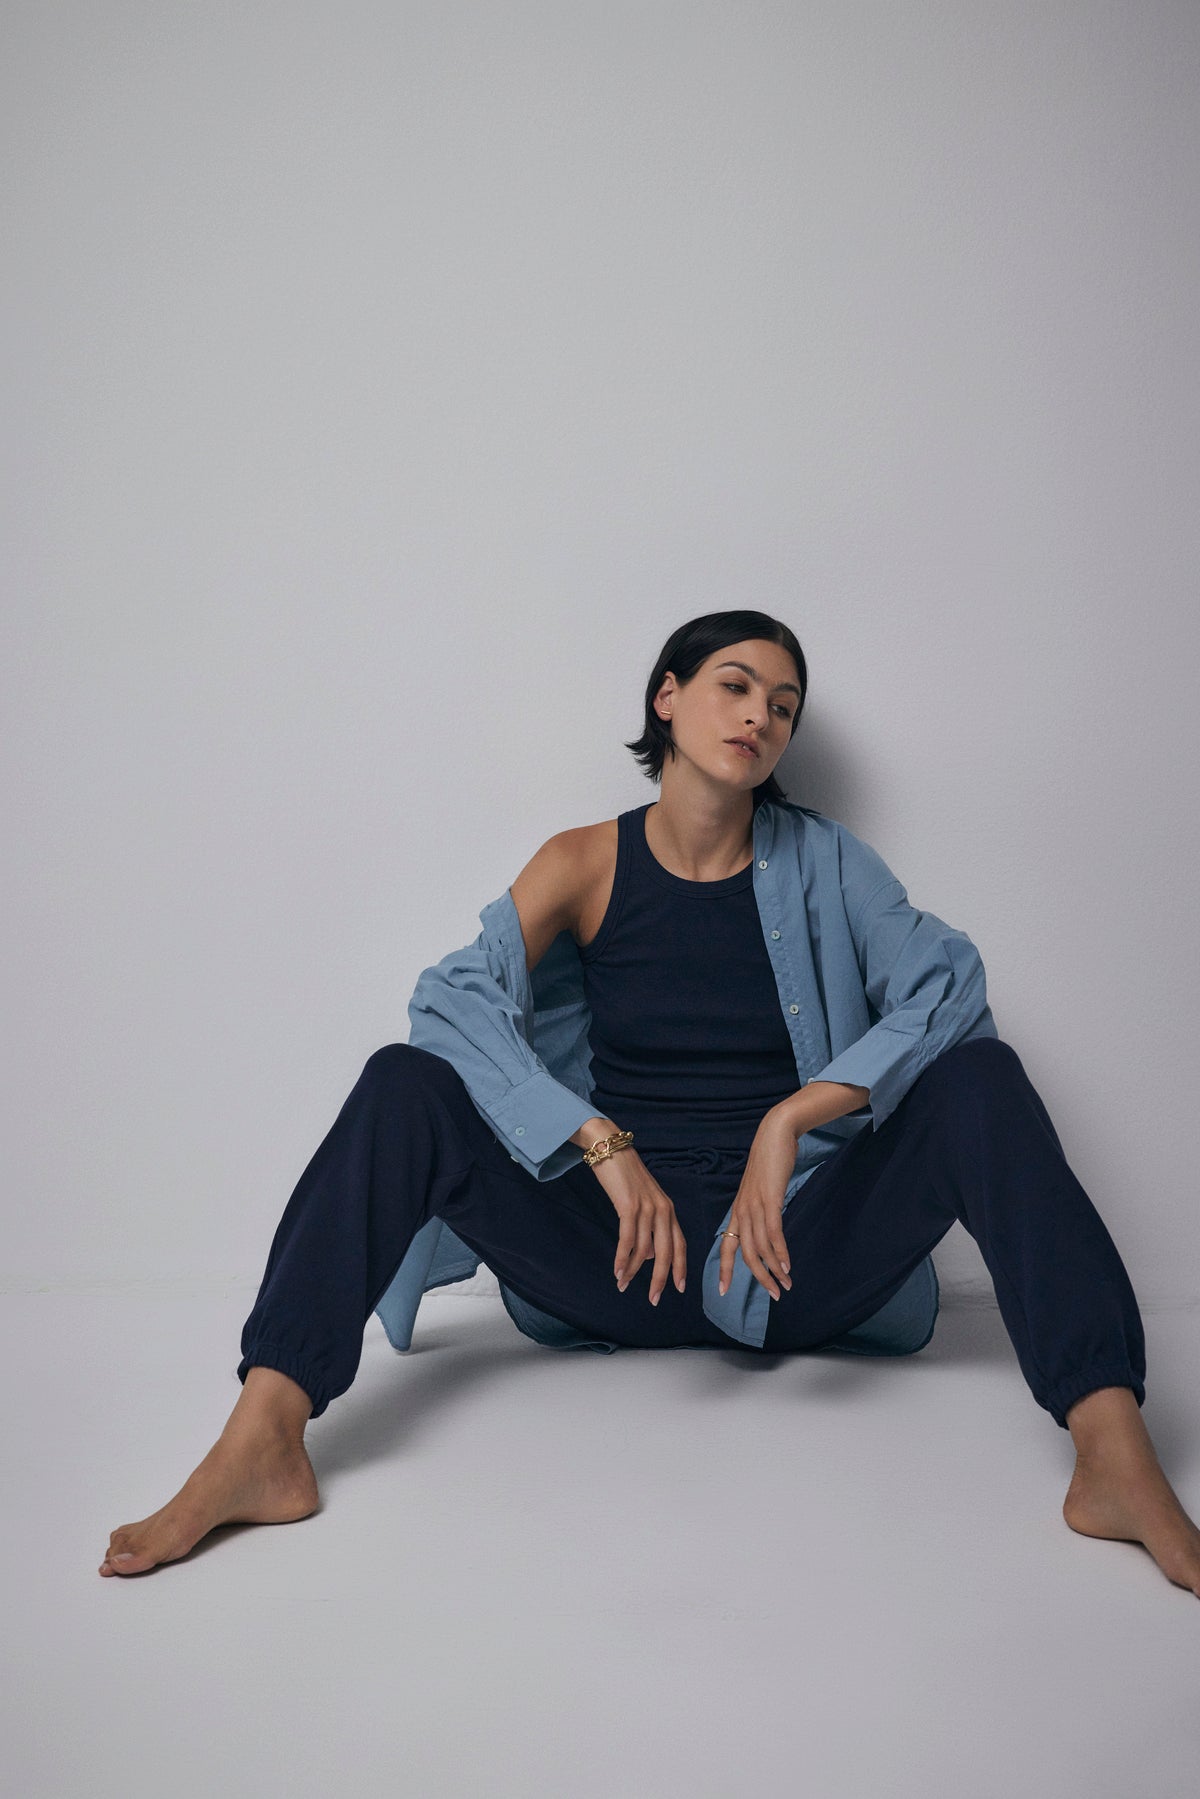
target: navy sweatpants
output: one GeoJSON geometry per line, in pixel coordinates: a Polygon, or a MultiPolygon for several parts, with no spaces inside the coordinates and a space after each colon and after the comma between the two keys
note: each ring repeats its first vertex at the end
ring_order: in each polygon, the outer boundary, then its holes
{"type": "MultiPolygon", "coordinates": [[[[258,1297],[242,1333],[239,1379],[255,1364],[285,1372],[311,1396],[315,1418],[352,1383],[360,1359],[363,1329],[421,1224],[439,1215],[519,1297],[593,1334],[628,1346],[734,1345],[701,1309],[701,1268],[739,1183],[745,1152],[711,1147],[646,1153],[644,1159],[673,1203],[688,1246],[685,1293],[669,1281],[656,1308],[649,1303],[650,1262],[621,1294],[613,1276],[619,1219],[596,1176],[582,1164],[541,1183],[514,1161],[474,1106],[454,1067],[424,1050],[396,1043],[375,1051],[305,1170],[276,1230],[258,1297]]],[[[771,1305],[764,1352],[795,1351],[825,1344],[877,1311],[953,1224],[960,1220],[980,1247],[1024,1377],[1035,1399],[1064,1428],[1069,1407],[1096,1387],[1127,1386],[1144,1403],[1145,1337],[1133,1288],[1109,1232],[1066,1161],[1054,1127],[1015,1050],[1000,1039],[980,1038],[951,1047],[928,1065],[878,1132],[866,1127],[818,1167],[783,1213],[793,1286],[771,1305]]]]}

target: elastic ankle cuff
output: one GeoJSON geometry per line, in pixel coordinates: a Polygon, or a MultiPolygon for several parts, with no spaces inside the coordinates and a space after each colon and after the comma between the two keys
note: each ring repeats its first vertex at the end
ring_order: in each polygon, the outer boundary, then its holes
{"type": "Polygon", "coordinates": [[[1108,1387],[1125,1387],[1131,1389],[1139,1408],[1143,1407],[1145,1396],[1145,1385],[1127,1365],[1100,1367],[1078,1373],[1070,1379],[1062,1382],[1042,1401],[1060,1427],[1069,1431],[1066,1414],[1075,1403],[1093,1391],[1108,1387]]]}
{"type": "Polygon", "coordinates": [[[237,1377],[243,1386],[250,1368],[256,1366],[269,1368],[285,1375],[298,1384],[308,1395],[312,1404],[310,1420],[323,1414],[331,1397],[323,1382],[309,1363],[293,1352],[272,1343],[259,1343],[251,1346],[243,1355],[237,1369],[237,1377]]]}

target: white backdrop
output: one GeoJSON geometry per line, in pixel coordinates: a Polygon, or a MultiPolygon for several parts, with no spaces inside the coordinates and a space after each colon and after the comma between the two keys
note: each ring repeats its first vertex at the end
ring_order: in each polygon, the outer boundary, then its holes
{"type": "MultiPolygon", "coordinates": [[[[406,1005],[419,969],[477,932],[478,916],[549,834],[654,797],[628,753],[652,656],[682,619],[728,605],[760,606],[793,624],[811,661],[810,704],[781,774],[789,796],[843,820],[884,854],[917,903],[969,932],[983,953],[999,1033],[1016,1046],[1147,1303],[1194,1301],[1200,1248],[1190,1136],[1197,1077],[1197,295],[1200,14],[1192,4],[762,3],[255,4],[9,0],[3,57],[8,303],[6,600],[6,1284],[257,1281],[278,1212],[373,1048],[408,1036],[406,1005]]],[[[957,1227],[936,1255],[947,1289],[991,1291],[974,1245],[957,1227]]]]}

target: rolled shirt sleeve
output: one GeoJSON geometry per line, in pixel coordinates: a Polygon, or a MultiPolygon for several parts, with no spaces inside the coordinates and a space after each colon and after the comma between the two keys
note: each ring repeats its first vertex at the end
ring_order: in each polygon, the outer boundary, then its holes
{"type": "Polygon", "coordinates": [[[591,1101],[555,1079],[527,1040],[521,1006],[507,988],[504,958],[487,944],[483,932],[474,943],[449,954],[421,973],[409,1003],[410,1043],[441,1057],[458,1070],[471,1099],[516,1161],[541,1180],[553,1179],[582,1159],[582,1150],[569,1139],[595,1113],[591,1101]]]}
{"type": "Polygon", "coordinates": [[[877,1021],[855,1041],[844,1047],[811,1079],[858,1085],[870,1090],[865,1111],[877,1131],[895,1109],[923,1069],[946,1048],[973,1035],[998,1035],[987,1001],[985,969],[972,939],[935,915],[910,905],[906,890],[877,853],[859,839],[843,831],[843,884],[851,935],[868,1004],[877,1021]]]}

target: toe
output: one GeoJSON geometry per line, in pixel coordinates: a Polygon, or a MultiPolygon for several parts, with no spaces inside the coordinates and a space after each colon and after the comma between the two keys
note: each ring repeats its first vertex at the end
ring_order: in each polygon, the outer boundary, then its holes
{"type": "Polygon", "coordinates": [[[111,1554],[108,1559],[111,1570],[119,1575],[137,1574],[153,1567],[160,1558],[151,1553],[131,1551],[127,1550],[111,1554]]]}
{"type": "Polygon", "coordinates": [[[139,1545],[135,1527],[126,1526],[113,1532],[99,1572],[106,1575],[121,1575],[141,1572],[154,1565],[158,1558],[153,1553],[147,1553],[143,1542],[139,1545]]]}

